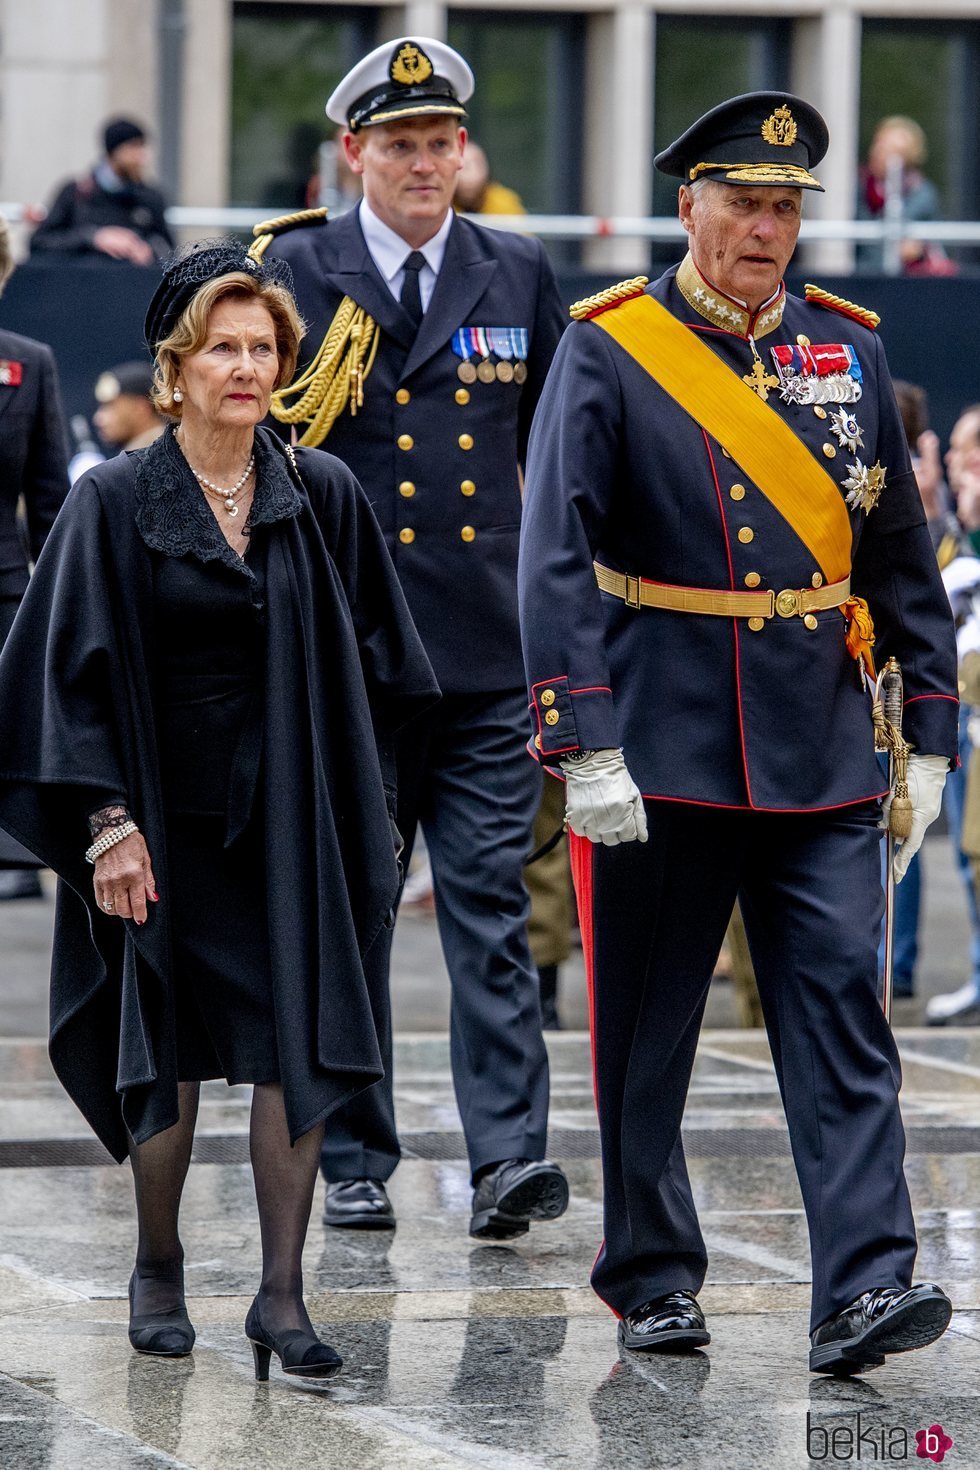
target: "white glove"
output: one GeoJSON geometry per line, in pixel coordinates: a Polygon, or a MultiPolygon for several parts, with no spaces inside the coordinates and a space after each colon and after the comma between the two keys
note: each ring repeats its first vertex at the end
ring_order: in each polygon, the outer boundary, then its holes
{"type": "MultiPolygon", "coordinates": [[[[948,759],[944,757],[911,753],[908,763],[908,778],[909,794],[913,809],[909,837],[897,844],[893,862],[893,872],[896,883],[901,882],[913,857],[921,845],[927,828],[936,818],[940,811],[944,786],[949,767],[948,759]]],[[[889,792],[882,805],[881,828],[887,829],[893,793],[889,792]]]]}
{"type": "Polygon", "coordinates": [[[566,777],[566,810],[568,825],[576,835],[607,846],[636,840],[647,841],[647,825],[642,796],[627,770],[621,749],[610,748],[596,751],[578,761],[561,761],[566,777]]]}

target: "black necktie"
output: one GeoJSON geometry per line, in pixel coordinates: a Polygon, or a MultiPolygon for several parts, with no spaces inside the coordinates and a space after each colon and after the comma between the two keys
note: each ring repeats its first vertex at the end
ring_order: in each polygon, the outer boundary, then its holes
{"type": "Polygon", "coordinates": [[[426,262],[423,254],[417,250],[409,254],[404,263],[404,277],[400,297],[400,303],[417,329],[421,322],[423,314],[420,286],[419,273],[426,262]]]}

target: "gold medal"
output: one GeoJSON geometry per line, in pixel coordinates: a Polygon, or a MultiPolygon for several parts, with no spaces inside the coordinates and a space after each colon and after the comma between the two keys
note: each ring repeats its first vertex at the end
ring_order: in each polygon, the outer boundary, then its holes
{"type": "Polygon", "coordinates": [[[457,370],[457,375],[460,381],[466,384],[471,384],[477,380],[477,371],[475,366],[468,360],[461,362],[457,370]]]}
{"type": "Polygon", "coordinates": [[[503,383],[508,383],[512,381],[515,375],[514,367],[509,361],[503,360],[496,363],[496,376],[497,380],[503,383]]]}
{"type": "Polygon", "coordinates": [[[477,369],[476,375],[482,383],[490,383],[495,381],[496,377],[496,372],[493,364],[484,358],[480,363],[477,369]]]}
{"type": "Polygon", "coordinates": [[[527,367],[525,361],[519,361],[514,364],[513,375],[513,381],[519,384],[523,384],[527,378],[527,367]]]}

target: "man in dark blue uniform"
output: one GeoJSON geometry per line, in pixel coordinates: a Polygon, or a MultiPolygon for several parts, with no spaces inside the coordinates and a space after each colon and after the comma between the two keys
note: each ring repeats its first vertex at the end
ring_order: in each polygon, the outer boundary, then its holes
{"type": "MultiPolygon", "coordinates": [[[[431,854],[438,921],[452,986],[451,1047],[453,1074],[475,1188],[471,1234],[499,1238],[523,1234],[532,1220],[556,1218],[567,1206],[567,1184],[559,1167],[545,1160],[549,1081],[535,978],[526,940],[527,900],[521,877],[540,789],[540,775],[526,753],[526,700],[517,614],[516,577],[523,463],[532,417],[564,323],[554,275],[539,241],[486,230],[454,216],[452,198],[466,136],[460,122],[474,79],[463,58],[439,41],[407,37],[376,49],[345,78],[327,104],[328,115],[343,127],[346,158],[365,189],[361,206],[325,228],[320,216],[257,227],[258,244],[289,260],[315,355],[273,409],[280,420],[305,426],[302,443],[321,443],[351,466],[370,496],[444,696],[398,754],[397,824],[409,854],[420,822],[431,854]]],[[[392,1099],[388,1035],[385,1080],[328,1124],[323,1159],[327,1181],[326,1224],[369,1228],[395,1223],[384,1185],[399,1157],[392,1099]]],[[[376,945],[375,962],[388,966],[387,938],[376,945]]]]}
{"type": "Polygon", "coordinates": [[[635,1350],[685,1351],[710,1341],[697,1299],[707,1261],[685,1165],[679,1129],[710,976],[737,893],[743,911],[809,1225],[813,1273],[811,1369],[857,1373],[941,1335],[951,1306],[938,1286],[911,1286],[916,1240],[904,1174],[897,1049],[876,995],[881,781],[872,726],[871,658],[898,657],[905,674],[904,736],[911,744],[912,831],[895,858],[899,877],[935,814],[957,738],[954,636],[872,313],[808,286],[805,300],[787,296],[781,279],[798,237],[803,190],[821,187],[811,171],[828,146],[824,120],[800,98],[757,92],[719,106],[657,158],[661,169],[683,179],[678,206],[691,243],[688,257],[649,288],[641,277],[581,304],[557,354],[532,435],[519,580],[534,745],[564,775],[583,932],[588,943],[605,1197],[605,1238],[593,1271],[593,1287],[620,1317],[620,1342],[635,1350]]]}

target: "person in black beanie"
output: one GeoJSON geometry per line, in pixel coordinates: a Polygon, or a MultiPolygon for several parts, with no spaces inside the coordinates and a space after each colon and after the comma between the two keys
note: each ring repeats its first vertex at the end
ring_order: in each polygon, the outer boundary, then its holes
{"type": "Polygon", "coordinates": [[[107,121],[103,131],[104,156],[85,177],[64,182],[31,240],[31,255],[107,256],[147,267],[164,258],[175,245],[165,218],[165,200],[160,190],[145,181],[149,158],[147,129],[131,119],[120,117],[107,121]]]}

